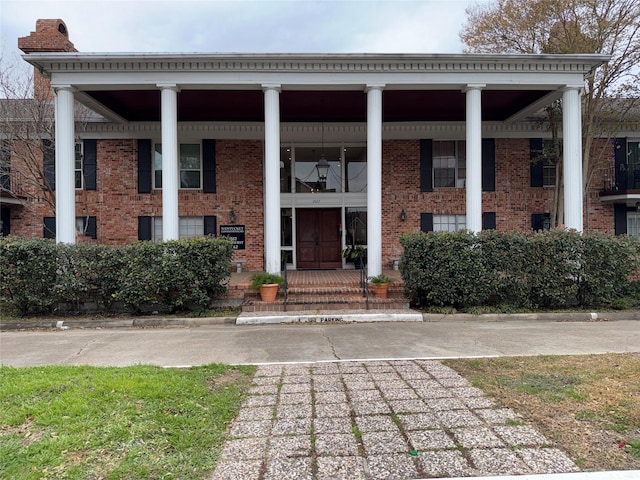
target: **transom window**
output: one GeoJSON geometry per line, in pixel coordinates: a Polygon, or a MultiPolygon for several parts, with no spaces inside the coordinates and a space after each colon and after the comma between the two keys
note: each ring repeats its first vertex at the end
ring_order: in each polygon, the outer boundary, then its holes
{"type": "Polygon", "coordinates": [[[433,231],[446,231],[453,232],[462,230],[466,229],[466,215],[433,215],[433,231]]]}
{"type": "Polygon", "coordinates": [[[461,188],[465,187],[466,173],[466,148],[465,141],[433,141],[433,183],[434,187],[442,187],[461,188]]]}
{"type": "Polygon", "coordinates": [[[341,193],[345,192],[354,193],[365,193],[367,189],[367,175],[366,146],[348,145],[337,146],[282,146],[280,160],[280,193],[341,193]],[[327,160],[328,166],[326,178],[319,178],[317,166],[323,156],[327,160]]]}
{"type": "MultiPolygon", "coordinates": [[[[179,144],[179,177],[181,189],[200,189],[202,184],[201,181],[202,173],[201,144],[179,144]]],[[[154,188],[158,189],[162,188],[162,144],[156,143],[154,149],[154,188]]]]}

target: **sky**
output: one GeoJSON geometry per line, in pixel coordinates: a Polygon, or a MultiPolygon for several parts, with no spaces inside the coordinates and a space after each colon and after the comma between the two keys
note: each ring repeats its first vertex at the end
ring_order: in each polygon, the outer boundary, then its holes
{"type": "Polygon", "coordinates": [[[471,5],[487,3],[485,0],[241,0],[0,0],[0,51],[3,62],[18,58],[17,38],[29,35],[39,18],[60,18],[66,23],[70,39],[80,52],[112,52],[305,53],[461,53],[463,47],[458,36],[466,17],[465,9],[471,5]]]}

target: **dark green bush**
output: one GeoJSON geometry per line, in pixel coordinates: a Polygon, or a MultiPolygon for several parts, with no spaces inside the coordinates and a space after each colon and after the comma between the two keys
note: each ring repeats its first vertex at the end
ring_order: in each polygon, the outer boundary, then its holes
{"type": "Polygon", "coordinates": [[[404,248],[401,271],[408,294],[418,305],[450,305],[457,306],[482,304],[487,301],[491,293],[492,280],[484,266],[482,245],[473,234],[466,232],[451,233],[446,231],[428,234],[408,234],[401,237],[401,244],[404,248]]]}
{"type": "Polygon", "coordinates": [[[221,295],[226,291],[226,284],[231,272],[232,245],[229,240],[206,237],[195,238],[156,244],[149,242],[141,242],[127,246],[124,251],[125,267],[121,287],[115,296],[119,300],[130,310],[138,314],[145,304],[158,305],[172,312],[189,308],[206,309],[212,299],[221,295]]]}
{"type": "Polygon", "coordinates": [[[0,291],[3,298],[21,315],[38,314],[50,312],[56,303],[56,297],[54,293],[54,280],[57,274],[56,247],[54,241],[40,240],[20,240],[9,238],[0,238],[0,291]]]}
{"type": "Polygon", "coordinates": [[[478,305],[510,305],[516,308],[557,308],[567,306],[613,306],[635,288],[630,279],[640,266],[640,241],[629,237],[618,237],[597,233],[579,234],[574,231],[555,230],[546,232],[534,233],[486,231],[476,235],[467,232],[445,233],[420,233],[403,235],[400,240],[404,250],[401,270],[411,302],[421,306],[439,306],[470,307],[478,305]]]}
{"type": "Polygon", "coordinates": [[[226,293],[232,255],[232,243],[227,239],[204,237],[161,243],[141,242],[119,247],[100,245],[59,245],[47,240],[0,239],[0,295],[22,315],[52,312],[58,305],[73,305],[77,311],[84,302],[93,301],[99,310],[110,311],[114,302],[119,301],[130,311],[140,313],[144,307],[173,312],[188,309],[207,309],[212,299],[226,293]]]}

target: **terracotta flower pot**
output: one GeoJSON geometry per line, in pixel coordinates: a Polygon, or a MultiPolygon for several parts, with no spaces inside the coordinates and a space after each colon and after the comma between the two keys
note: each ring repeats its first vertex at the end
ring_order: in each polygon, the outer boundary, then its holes
{"type": "Polygon", "coordinates": [[[389,285],[388,283],[378,284],[380,285],[373,284],[371,285],[374,295],[378,298],[386,299],[388,295],[388,291],[389,285]]]}
{"type": "Polygon", "coordinates": [[[260,294],[262,301],[267,302],[273,302],[277,295],[279,287],[280,286],[276,283],[272,284],[265,284],[260,287],[260,294]]]}

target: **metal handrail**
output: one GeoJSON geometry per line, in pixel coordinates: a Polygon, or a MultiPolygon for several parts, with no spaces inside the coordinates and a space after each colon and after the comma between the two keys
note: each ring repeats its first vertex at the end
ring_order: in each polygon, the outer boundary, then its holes
{"type": "Polygon", "coordinates": [[[360,274],[360,286],[362,290],[362,294],[365,299],[365,307],[368,311],[369,307],[369,300],[368,281],[367,268],[363,258],[359,258],[360,274]]]}
{"type": "Polygon", "coordinates": [[[288,294],[288,276],[287,263],[286,260],[283,264],[283,278],[284,276],[283,289],[284,300],[283,303],[283,309],[285,312],[287,308],[288,294]]]}

